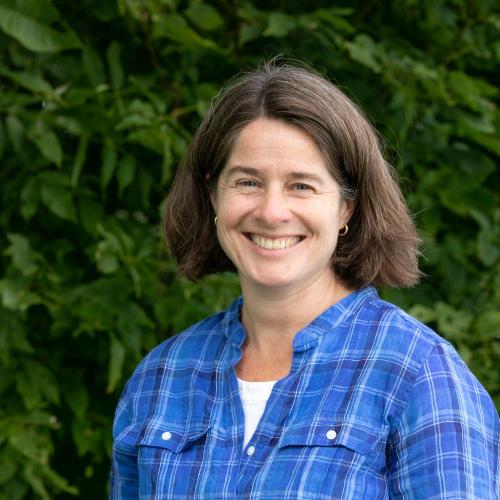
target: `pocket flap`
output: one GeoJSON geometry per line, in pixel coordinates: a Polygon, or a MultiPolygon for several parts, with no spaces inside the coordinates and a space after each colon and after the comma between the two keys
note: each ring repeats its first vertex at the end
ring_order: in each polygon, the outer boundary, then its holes
{"type": "Polygon", "coordinates": [[[343,422],[320,423],[314,424],[309,422],[305,423],[299,423],[291,425],[285,429],[278,445],[279,449],[289,446],[319,446],[330,447],[343,446],[361,454],[368,454],[378,445],[382,443],[382,431],[374,431],[357,425],[355,426],[349,423],[343,422]]]}
{"type": "Polygon", "coordinates": [[[152,418],[144,426],[137,444],[140,446],[151,446],[165,448],[173,452],[178,453],[182,451],[192,443],[207,434],[211,426],[208,421],[190,422],[190,423],[169,421],[159,418],[152,418]]]}

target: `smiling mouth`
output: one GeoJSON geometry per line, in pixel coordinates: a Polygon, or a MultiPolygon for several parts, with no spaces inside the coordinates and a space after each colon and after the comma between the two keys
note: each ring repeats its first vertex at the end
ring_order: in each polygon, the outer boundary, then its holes
{"type": "Polygon", "coordinates": [[[268,238],[257,234],[251,233],[247,233],[246,236],[254,243],[261,248],[269,250],[277,250],[289,248],[294,246],[298,244],[303,238],[302,236],[290,236],[279,238],[268,238]]]}

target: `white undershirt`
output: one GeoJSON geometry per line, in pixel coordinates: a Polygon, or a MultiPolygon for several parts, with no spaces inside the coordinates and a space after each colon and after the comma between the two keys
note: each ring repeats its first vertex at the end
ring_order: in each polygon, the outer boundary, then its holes
{"type": "Polygon", "coordinates": [[[259,421],[264,411],[267,401],[269,398],[276,381],[252,382],[242,380],[238,378],[238,383],[245,419],[245,425],[244,448],[248,444],[256,429],[259,421]]]}

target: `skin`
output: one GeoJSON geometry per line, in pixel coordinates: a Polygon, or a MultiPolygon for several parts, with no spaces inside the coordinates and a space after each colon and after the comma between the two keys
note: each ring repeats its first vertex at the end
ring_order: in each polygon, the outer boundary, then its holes
{"type": "Polygon", "coordinates": [[[219,177],[216,189],[212,194],[212,203],[218,217],[217,233],[221,246],[238,269],[244,300],[242,319],[247,335],[243,348],[243,356],[235,370],[241,379],[253,381],[274,380],[286,376],[290,370],[294,335],[330,306],[351,292],[336,276],[331,268],[331,259],[337,243],[339,231],[349,219],[353,207],[342,198],[338,184],[330,173],[321,152],[312,138],[300,129],[280,120],[258,118],[245,127],[237,137],[228,161],[219,177]],[[266,247],[277,241],[288,248],[271,249],[266,247]]]}

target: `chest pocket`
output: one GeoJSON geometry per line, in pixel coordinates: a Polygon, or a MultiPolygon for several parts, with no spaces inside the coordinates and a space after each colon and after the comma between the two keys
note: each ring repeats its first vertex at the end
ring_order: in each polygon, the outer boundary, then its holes
{"type": "Polygon", "coordinates": [[[266,472],[264,487],[276,489],[276,485],[284,485],[282,493],[284,498],[325,498],[340,499],[343,491],[353,492],[352,498],[377,498],[376,494],[371,494],[381,486],[383,490],[385,462],[385,438],[383,429],[373,429],[359,425],[353,425],[343,420],[327,419],[316,422],[312,419],[308,421],[293,422],[284,429],[272,457],[272,462],[266,472]]]}
{"type": "Polygon", "coordinates": [[[172,491],[180,498],[193,498],[196,485],[199,468],[202,463],[205,452],[205,445],[210,433],[211,425],[208,421],[193,421],[187,422],[169,421],[162,417],[156,417],[145,422],[135,437],[140,491],[150,492],[153,498],[168,498],[172,491]]]}
{"type": "Polygon", "coordinates": [[[208,421],[184,422],[167,421],[163,418],[154,418],[149,420],[142,426],[142,430],[137,436],[136,443],[138,447],[153,447],[167,450],[174,453],[180,453],[186,450],[191,446],[197,443],[199,444],[205,440],[211,426],[208,421]]]}
{"type": "Polygon", "coordinates": [[[362,455],[366,455],[376,450],[381,450],[385,443],[383,429],[373,430],[366,427],[351,424],[341,421],[332,421],[319,423],[303,422],[291,425],[285,429],[278,444],[278,448],[312,446],[331,448],[341,447],[346,448],[362,455]]]}

